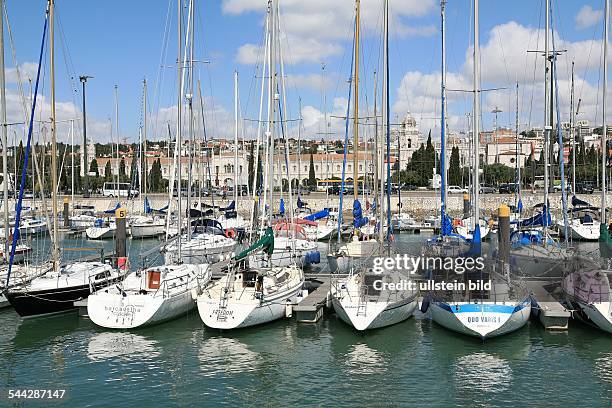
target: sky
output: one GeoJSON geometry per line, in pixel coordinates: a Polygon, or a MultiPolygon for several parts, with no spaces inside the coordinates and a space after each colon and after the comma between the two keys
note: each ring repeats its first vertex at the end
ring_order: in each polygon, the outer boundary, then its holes
{"type": "MultiPolygon", "coordinates": [[[[177,0],[107,0],[103,2],[85,2],[77,0],[56,0],[55,60],[58,139],[69,142],[70,119],[74,119],[75,138],[81,140],[81,75],[93,76],[87,82],[88,136],[99,143],[117,139],[136,142],[143,119],[143,78],[147,80],[148,140],[166,139],[175,126],[177,98],[177,0]]],[[[354,0],[280,0],[281,19],[280,24],[285,76],[289,130],[294,137],[302,117],[301,138],[344,138],[344,122],[340,117],[346,114],[353,38],[354,0]],[[327,112],[329,128],[323,123],[327,112]]],[[[247,138],[256,138],[261,86],[261,58],[267,0],[195,0],[194,83],[200,82],[206,131],[209,138],[232,138],[234,131],[234,71],[238,71],[240,134],[247,138]]],[[[544,49],[544,0],[515,0],[511,2],[486,0],[479,3],[482,89],[502,88],[482,93],[482,119],[485,130],[494,126],[493,108],[499,108],[498,125],[515,127],[516,81],[519,85],[519,128],[540,127],[543,119],[544,77],[543,57],[526,51],[544,49]]],[[[390,0],[389,93],[393,124],[411,111],[423,133],[439,134],[441,37],[440,32],[440,3],[435,0],[390,0]]],[[[551,0],[555,48],[564,51],[557,61],[560,115],[563,122],[569,119],[571,63],[575,61],[575,100],[582,100],[578,118],[602,123],[602,72],[603,0],[551,0]]],[[[5,47],[8,122],[23,123],[30,93],[30,82],[35,80],[45,14],[46,0],[6,0],[5,47]]],[[[449,126],[452,131],[465,131],[472,106],[472,93],[458,91],[472,89],[472,2],[468,0],[448,0],[446,7],[447,70],[449,126]]],[[[375,85],[375,71],[382,72],[382,34],[383,0],[361,0],[360,117],[373,117],[374,87],[378,86],[378,110],[381,104],[382,74],[375,85]]],[[[46,42],[36,118],[41,122],[50,118],[49,46],[46,42]]],[[[24,126],[12,126],[10,136],[16,140],[24,137],[24,126]]],[[[49,137],[44,124],[37,122],[35,129],[37,138],[49,137]]],[[[201,135],[202,122],[197,111],[196,134],[201,135]]],[[[370,134],[373,127],[364,125],[363,134],[370,134]]],[[[199,101],[197,85],[194,85],[194,99],[199,101]]]]}

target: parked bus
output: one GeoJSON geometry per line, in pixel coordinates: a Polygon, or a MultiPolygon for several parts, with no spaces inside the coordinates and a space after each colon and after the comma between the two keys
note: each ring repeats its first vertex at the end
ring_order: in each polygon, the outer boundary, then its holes
{"type": "Polygon", "coordinates": [[[103,196],[108,197],[136,197],[139,195],[139,191],[131,187],[130,183],[105,182],[103,186],[102,192],[103,196]]]}

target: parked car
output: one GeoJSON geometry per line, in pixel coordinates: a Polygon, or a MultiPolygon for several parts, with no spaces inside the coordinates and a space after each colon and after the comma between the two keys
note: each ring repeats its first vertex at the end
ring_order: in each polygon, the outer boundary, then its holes
{"type": "Polygon", "coordinates": [[[410,184],[403,184],[402,186],[402,190],[407,191],[412,191],[417,190],[418,187],[416,185],[410,184]]]}
{"type": "Polygon", "coordinates": [[[496,190],[494,186],[488,184],[482,183],[480,184],[479,193],[484,194],[491,194],[496,192],[496,190]]]}
{"type": "Polygon", "coordinates": [[[450,185],[447,190],[449,194],[457,193],[456,194],[468,193],[468,190],[465,188],[458,186],[454,185],[450,185]]]}
{"type": "Polygon", "coordinates": [[[592,184],[588,182],[579,182],[577,183],[576,184],[576,193],[581,194],[591,194],[594,192],[594,188],[592,184]]]}
{"type": "Polygon", "coordinates": [[[514,183],[504,183],[499,186],[499,193],[502,194],[508,194],[515,193],[518,189],[518,184],[514,183]]]}

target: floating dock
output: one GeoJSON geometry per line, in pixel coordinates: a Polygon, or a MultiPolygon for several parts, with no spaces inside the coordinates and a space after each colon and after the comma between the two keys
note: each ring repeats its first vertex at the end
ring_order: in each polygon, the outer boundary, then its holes
{"type": "MultiPolygon", "coordinates": [[[[320,320],[324,313],[324,309],[330,299],[331,281],[332,274],[313,274],[308,278],[311,282],[319,285],[311,292],[298,304],[293,307],[297,322],[306,323],[315,323],[320,320]]],[[[334,274],[333,277],[337,277],[341,275],[334,274]]]]}
{"type": "Polygon", "coordinates": [[[554,295],[555,291],[559,286],[546,281],[527,281],[527,287],[530,292],[533,310],[533,314],[538,317],[543,326],[548,330],[568,330],[568,321],[571,314],[559,301],[554,295]]]}

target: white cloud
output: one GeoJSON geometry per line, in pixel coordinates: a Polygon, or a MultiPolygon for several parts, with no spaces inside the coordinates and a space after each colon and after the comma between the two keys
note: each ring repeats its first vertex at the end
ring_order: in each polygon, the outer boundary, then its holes
{"type": "MultiPolygon", "coordinates": [[[[283,43],[286,63],[313,62],[320,62],[332,56],[340,55],[346,47],[340,42],[352,38],[354,13],[354,0],[308,0],[286,0],[281,3],[281,30],[284,36],[283,43]]],[[[401,37],[416,36],[427,36],[435,34],[436,28],[430,25],[424,26],[413,25],[406,22],[407,18],[423,17],[437,8],[436,0],[390,0],[390,33],[401,37]]],[[[380,35],[382,27],[382,1],[362,2],[361,11],[362,28],[364,35],[380,35]]],[[[250,12],[264,13],[266,11],[265,2],[260,0],[224,0],[222,7],[223,13],[237,15],[250,12]]],[[[236,58],[238,62],[245,64],[254,64],[261,53],[259,45],[245,44],[239,48],[236,58]]]]}
{"type": "Polygon", "coordinates": [[[584,5],[579,11],[575,18],[576,29],[583,29],[591,27],[598,23],[601,19],[603,15],[602,10],[594,10],[590,5],[584,5]]]}
{"type": "Polygon", "coordinates": [[[312,74],[291,74],[287,75],[287,83],[289,87],[295,87],[299,89],[303,89],[306,88],[317,91],[321,91],[324,89],[329,89],[332,84],[332,79],[328,76],[323,77],[320,73],[316,74],[310,73],[312,74]]]}
{"type": "MultiPolygon", "coordinates": [[[[533,29],[512,21],[492,27],[481,47],[481,75],[483,88],[503,87],[507,90],[482,93],[483,128],[490,128],[492,124],[491,110],[496,106],[505,111],[499,115],[499,124],[514,126],[515,106],[515,86],[517,79],[520,84],[520,126],[541,126],[544,114],[544,73],[543,58],[538,54],[526,51],[544,49],[544,30],[533,29]]],[[[557,60],[560,111],[562,121],[567,121],[569,114],[571,60],[576,62],[575,76],[576,100],[581,99],[581,119],[588,119],[592,123],[601,122],[601,91],[591,81],[596,81],[601,59],[602,41],[566,41],[555,32],[555,48],[568,50],[557,60]]],[[[439,135],[440,97],[440,72],[426,73],[411,70],[405,74],[397,90],[393,111],[400,116],[409,111],[415,116],[424,134],[431,128],[434,135],[439,135]]],[[[448,92],[448,122],[453,130],[464,130],[468,127],[465,114],[472,111],[472,93],[448,92]]],[[[465,59],[459,71],[447,73],[447,88],[472,90],[472,47],[465,51],[465,59]]],[[[612,114],[612,109],[608,109],[608,115],[612,114]]]]}

